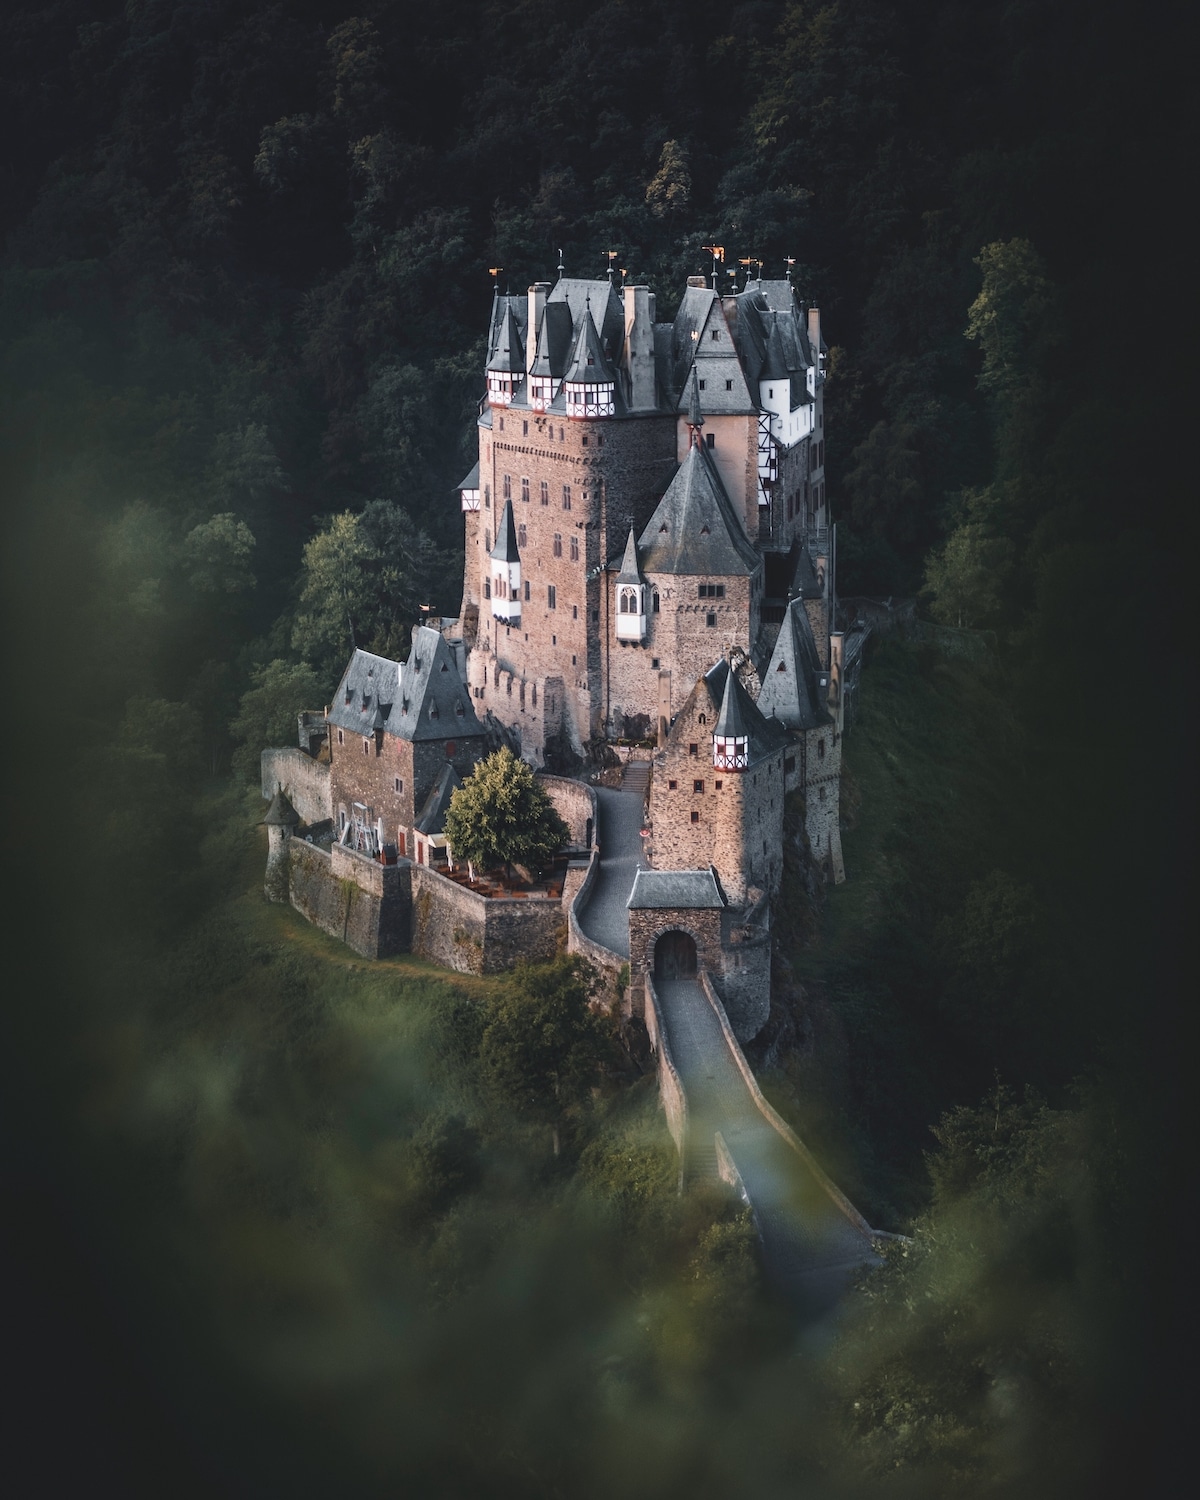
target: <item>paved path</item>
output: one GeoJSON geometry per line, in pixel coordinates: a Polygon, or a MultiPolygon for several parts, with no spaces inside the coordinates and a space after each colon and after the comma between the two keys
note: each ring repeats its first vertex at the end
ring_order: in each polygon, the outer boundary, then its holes
{"type": "Polygon", "coordinates": [[[817,1177],[761,1115],[743,1075],[731,1055],[720,1024],[699,983],[693,980],[655,981],[667,1040],[687,1094],[689,1135],[696,1144],[693,1170],[715,1170],[715,1155],[707,1146],[716,1130],[721,1133],[745,1185],[758,1220],[767,1274],[808,1322],[831,1310],[858,1267],[877,1260],[871,1243],[832,1201],[817,1177]]]}
{"type": "MultiPolygon", "coordinates": [[[[721,1132],[749,1195],[759,1224],[767,1273],[807,1323],[814,1322],[832,1309],[856,1269],[877,1259],[870,1243],[833,1202],[811,1170],[764,1119],[728,1047],[723,1030],[699,983],[695,980],[655,981],[668,1045],[688,1096],[689,1174],[716,1176],[715,1132],[721,1132]]],[[[579,921],[587,937],[627,959],[629,955],[628,899],[641,858],[645,772],[638,769],[620,790],[597,787],[600,866],[590,899],[579,921]]]]}
{"type": "Polygon", "coordinates": [[[601,857],[595,885],[579,921],[585,935],[625,959],[629,958],[629,931],[627,903],[642,856],[643,788],[635,783],[619,790],[602,787],[595,788],[598,801],[598,839],[601,857]]]}

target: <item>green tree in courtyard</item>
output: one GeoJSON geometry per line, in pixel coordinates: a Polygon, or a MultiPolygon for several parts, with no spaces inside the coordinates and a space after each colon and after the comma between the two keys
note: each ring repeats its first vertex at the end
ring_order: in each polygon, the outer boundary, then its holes
{"type": "Polygon", "coordinates": [[[445,833],[455,859],[481,869],[520,864],[539,870],[568,840],[570,831],[555,809],[543,787],[536,780],[530,767],[505,746],[479,764],[470,778],[454,792],[446,816],[445,833]]]}

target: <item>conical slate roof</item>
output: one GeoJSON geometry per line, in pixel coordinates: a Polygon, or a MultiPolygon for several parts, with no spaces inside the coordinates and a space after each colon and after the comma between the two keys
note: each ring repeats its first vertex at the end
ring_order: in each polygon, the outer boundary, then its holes
{"type": "Polygon", "coordinates": [[[530,374],[538,379],[559,379],[563,374],[571,353],[572,329],[570,306],[565,302],[547,302],[537,334],[534,362],[530,374]]]}
{"type": "Polygon", "coordinates": [[[809,620],[802,600],[796,598],[789,606],[767,669],[763,676],[757,706],[764,715],[771,715],[788,729],[810,729],[829,722],[830,717],[819,681],[821,667],[809,620]]]}
{"type": "Polygon", "coordinates": [[[519,555],[515,525],[513,520],[511,502],[506,500],[495,543],[489,556],[494,560],[510,563],[519,562],[519,555]]]}
{"type": "Polygon", "coordinates": [[[459,483],[455,488],[459,490],[478,490],[480,486],[480,465],[478,459],[471,470],[459,483]]]}
{"type": "Polygon", "coordinates": [[[640,585],[644,581],[638,565],[637,548],[633,529],[631,525],[629,532],[620,570],[616,582],[620,584],[633,584],[640,585]]]}
{"type": "Polygon", "coordinates": [[[604,353],[599,334],[589,308],[586,308],[571,365],[565,377],[566,382],[573,384],[615,384],[616,376],[604,353]]]}
{"type": "Polygon", "coordinates": [[[499,372],[524,373],[524,347],[511,304],[505,310],[501,324],[499,336],[487,365],[488,371],[499,372]]]}
{"type": "Polygon", "coordinates": [[[715,466],[703,445],[693,444],[639,539],[643,573],[726,576],[752,576],[761,564],[758,554],[746,534],[727,495],[715,466]]]}
{"type": "Polygon", "coordinates": [[[726,673],[726,678],[720,711],[713,733],[716,738],[749,738],[751,725],[747,711],[750,701],[735,672],[731,670],[726,673]]]}
{"type": "Polygon", "coordinates": [[[767,338],[764,362],[759,380],[785,380],[789,378],[790,371],[782,333],[777,315],[771,314],[770,318],[769,333],[767,338]]]}
{"type": "Polygon", "coordinates": [[[693,365],[690,395],[690,401],[688,422],[690,427],[696,430],[703,425],[704,420],[700,405],[698,373],[693,365]]]}
{"type": "Polygon", "coordinates": [[[267,826],[294,827],[302,821],[280,786],[276,791],[261,823],[267,826]]]}

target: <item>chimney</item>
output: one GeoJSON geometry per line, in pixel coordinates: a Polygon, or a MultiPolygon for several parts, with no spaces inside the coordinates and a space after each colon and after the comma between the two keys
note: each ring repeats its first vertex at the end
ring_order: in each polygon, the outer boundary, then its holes
{"type": "Polygon", "coordinates": [[[525,345],[527,374],[532,371],[536,354],[538,332],[540,328],[550,283],[540,282],[528,287],[528,316],[525,345]]]}
{"type": "Polygon", "coordinates": [[[807,318],[808,336],[812,349],[814,364],[819,375],[821,368],[820,354],[821,334],[820,315],[819,308],[813,306],[808,309],[807,318]]]}
{"type": "Polygon", "coordinates": [[[698,288],[707,289],[708,285],[708,281],[705,276],[699,275],[697,276],[689,276],[687,279],[687,286],[698,288]]]}
{"type": "Polygon", "coordinates": [[[655,371],[652,298],[647,286],[628,286],[624,287],[625,363],[628,380],[629,404],[634,411],[655,408],[655,371]]]}

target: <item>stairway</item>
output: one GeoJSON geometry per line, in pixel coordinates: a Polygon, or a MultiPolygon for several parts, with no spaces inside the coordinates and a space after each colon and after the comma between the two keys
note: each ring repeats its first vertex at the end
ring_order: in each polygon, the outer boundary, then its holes
{"type": "Polygon", "coordinates": [[[694,1128],[687,1142],[685,1184],[690,1187],[702,1183],[716,1184],[719,1180],[717,1155],[713,1131],[704,1127],[694,1128]]]}
{"type": "Polygon", "coordinates": [[[638,794],[644,802],[648,792],[650,772],[650,762],[645,760],[630,761],[623,770],[621,788],[622,792],[638,794]]]}

